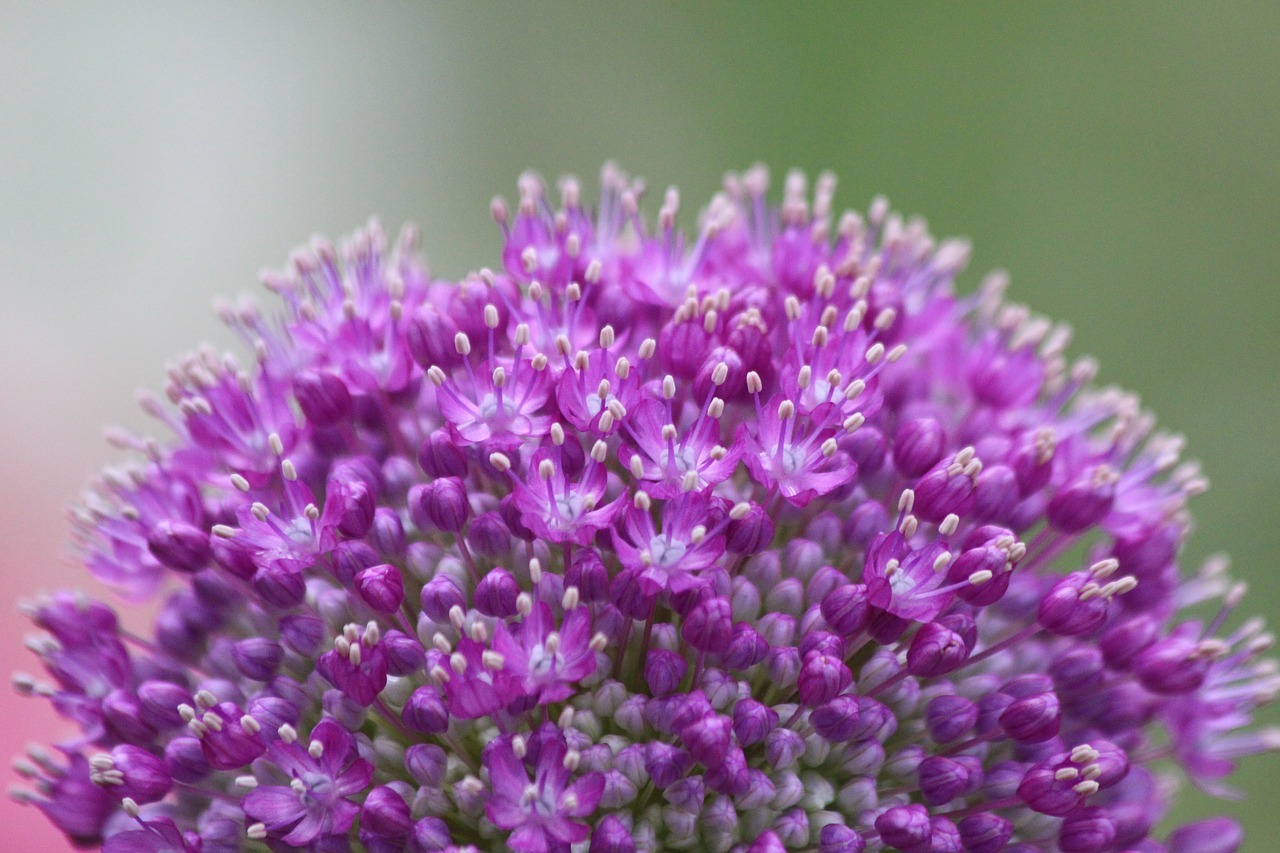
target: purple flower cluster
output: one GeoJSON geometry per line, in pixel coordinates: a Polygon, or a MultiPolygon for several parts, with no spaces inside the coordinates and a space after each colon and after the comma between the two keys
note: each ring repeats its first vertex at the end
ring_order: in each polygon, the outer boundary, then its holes
{"type": "Polygon", "coordinates": [[[255,356],[254,365],[204,350],[171,367],[165,397],[143,402],[177,439],[112,436],[140,462],[106,474],[76,515],[87,567],[128,599],[156,601],[150,633],[128,631],[109,606],[66,592],[30,605],[47,678],[16,678],[79,727],[76,737],[18,763],[35,788],[21,793],[77,843],[115,853],[264,851],[769,851],[948,853],[1230,853],[1242,843],[1236,823],[1216,818],[1154,837],[1178,776],[1218,793],[1238,757],[1276,747],[1277,733],[1249,728],[1253,713],[1280,688],[1260,623],[1233,617],[1243,592],[1217,561],[1185,574],[1176,561],[1190,522],[1184,505],[1205,483],[1129,394],[1092,387],[1093,364],[1065,360],[1068,331],[1003,300],[999,275],[968,297],[952,291],[968,251],[874,201],[867,215],[833,213],[834,179],[788,176],[780,207],[768,204],[764,169],[728,177],[688,240],[677,228],[679,196],[669,189],[653,226],[638,214],[643,186],[607,167],[598,209],[584,208],[578,182],[564,180],[554,209],[537,177],[522,177],[517,208],[495,200],[492,211],[505,236],[502,269],[442,282],[428,273],[411,230],[390,247],[376,222],[337,249],[318,239],[265,281],[284,309],[267,315],[248,302],[221,311],[255,356]]]}

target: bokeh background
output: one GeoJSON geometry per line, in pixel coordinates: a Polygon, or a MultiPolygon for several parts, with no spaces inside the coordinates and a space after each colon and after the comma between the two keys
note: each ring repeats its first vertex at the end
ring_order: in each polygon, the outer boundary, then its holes
{"type": "MultiPolygon", "coordinates": [[[[1279,622],[1280,370],[1280,4],[801,4],[341,5],[334,3],[4,3],[0,7],[0,600],[0,670],[33,668],[12,602],[39,589],[87,583],[65,554],[64,510],[95,469],[115,456],[99,439],[103,423],[146,426],[132,402],[134,389],[161,385],[165,361],[203,341],[230,343],[207,310],[213,296],[256,289],[256,270],[283,263],[291,247],[317,231],[337,236],[377,212],[390,227],[417,220],[436,270],[453,276],[497,260],[498,242],[487,204],[527,167],[594,178],[602,161],[613,157],[656,189],[677,182],[689,206],[716,190],[723,171],[765,160],[779,177],[789,167],[839,172],[841,206],[861,206],[882,191],[903,211],[926,214],[937,235],[967,234],[976,245],[969,286],[992,265],[1012,270],[1012,297],[1075,326],[1077,351],[1100,357],[1104,380],[1139,389],[1166,426],[1186,433],[1216,487],[1193,505],[1200,523],[1188,559],[1227,549],[1253,588],[1248,606],[1279,622]]],[[[1275,757],[1247,761],[1238,780],[1253,794],[1245,803],[1193,802],[1182,815],[1227,811],[1245,820],[1253,851],[1275,850],[1275,757]]],[[[0,755],[64,730],[51,710],[0,690],[0,755]]],[[[66,850],[37,813],[0,803],[0,850],[66,850]]]]}

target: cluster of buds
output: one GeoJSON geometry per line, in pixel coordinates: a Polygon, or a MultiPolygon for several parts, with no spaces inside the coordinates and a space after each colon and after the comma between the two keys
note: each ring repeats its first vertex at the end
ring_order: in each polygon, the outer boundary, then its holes
{"type": "Polygon", "coordinates": [[[219,309],[257,363],[202,350],[172,367],[164,396],[143,403],[175,436],[169,441],[112,433],[140,461],[106,474],[75,515],[86,567],[130,601],[157,600],[151,632],[126,631],[110,606],[66,592],[30,604],[47,677],[18,676],[18,689],[48,698],[78,733],[17,763],[33,785],[19,792],[77,843],[115,853],[546,851],[609,853],[670,850],[949,853],[1229,853],[1241,844],[1238,825],[1224,817],[1153,835],[1173,793],[1162,766],[1216,793],[1238,757],[1277,746],[1277,734],[1249,725],[1279,687],[1260,623],[1233,618],[1243,592],[1217,560],[1187,573],[1177,563],[1189,522],[1184,504],[1205,482],[1129,394],[1094,387],[1092,362],[1066,360],[1067,330],[1004,301],[1001,275],[964,297],[952,289],[969,251],[874,202],[866,215],[833,213],[834,179],[789,175],[780,207],[768,204],[764,169],[728,177],[688,240],[677,228],[679,194],[668,190],[654,226],[638,213],[644,186],[607,167],[597,210],[584,207],[578,182],[564,179],[556,208],[535,176],[521,178],[518,205],[491,208],[504,236],[503,266],[450,282],[431,277],[409,229],[391,246],[375,222],[337,249],[317,239],[264,281],[284,307],[266,314],[249,301],[219,309]]]}

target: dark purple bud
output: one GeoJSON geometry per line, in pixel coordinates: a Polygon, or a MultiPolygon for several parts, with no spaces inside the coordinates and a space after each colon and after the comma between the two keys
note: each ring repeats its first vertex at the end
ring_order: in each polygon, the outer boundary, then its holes
{"type": "Polygon", "coordinates": [[[363,601],[374,611],[383,614],[390,614],[398,611],[404,600],[404,588],[399,569],[390,564],[379,564],[363,570],[354,577],[355,588],[363,601]]]}
{"type": "Polygon", "coordinates": [[[682,617],[686,617],[693,608],[702,601],[715,595],[715,591],[709,583],[696,583],[679,591],[671,591],[669,597],[671,609],[682,617]]]}
{"type": "Polygon", "coordinates": [[[738,554],[753,555],[760,553],[770,546],[774,537],[775,529],[773,522],[763,507],[752,504],[746,515],[740,519],[729,521],[726,537],[726,547],[729,552],[738,554]]]}
{"type": "Polygon", "coordinates": [[[709,769],[704,776],[707,787],[722,794],[733,797],[740,797],[748,792],[753,781],[752,770],[748,766],[744,753],[740,748],[731,747],[718,766],[709,769]]]}
{"type": "Polygon", "coordinates": [[[388,630],[381,640],[380,647],[386,656],[389,674],[398,677],[403,677],[421,671],[425,665],[425,651],[418,639],[397,630],[388,630]]]}
{"type": "Polygon", "coordinates": [[[1054,774],[1067,764],[1050,761],[1042,761],[1027,771],[1017,787],[1017,795],[1029,808],[1042,814],[1059,817],[1069,814],[1078,808],[1085,797],[1074,789],[1079,778],[1060,780],[1054,774]]]}
{"type": "MultiPolygon", "coordinates": [[[[869,425],[865,425],[850,435],[846,435],[840,442],[840,446],[855,463],[860,474],[864,476],[869,476],[881,470],[885,462],[887,451],[887,445],[885,437],[879,429],[869,425]]],[[[860,545],[866,543],[862,540],[849,537],[860,545]]],[[[846,525],[846,536],[849,536],[850,528],[846,525]]],[[[876,532],[884,528],[876,528],[876,532]]]]}
{"type": "Polygon", "coordinates": [[[213,557],[217,564],[236,577],[245,580],[251,578],[257,570],[257,565],[254,561],[253,553],[247,545],[235,539],[231,539],[215,536],[210,539],[210,546],[213,557]]]}
{"type": "Polygon", "coordinates": [[[96,770],[107,771],[116,770],[124,777],[120,785],[111,784],[111,793],[119,797],[129,797],[139,804],[155,803],[165,797],[172,786],[172,778],[163,761],[142,748],[127,744],[115,746],[109,756],[103,755],[90,760],[90,765],[96,770]]]}
{"type": "Polygon", "coordinates": [[[805,743],[798,733],[789,728],[776,728],[766,736],[765,745],[765,753],[768,764],[772,767],[779,770],[791,767],[805,750],[805,743]]]}
{"type": "Polygon", "coordinates": [[[334,577],[345,587],[351,586],[356,575],[362,570],[379,563],[380,559],[377,552],[362,540],[349,540],[338,543],[330,554],[334,577]]]}
{"type": "Polygon", "coordinates": [[[416,525],[423,530],[436,529],[451,533],[458,533],[466,523],[471,513],[466,486],[461,479],[454,477],[441,477],[427,484],[414,486],[409,492],[409,505],[410,515],[416,525]]]}
{"type": "Polygon", "coordinates": [[[1021,497],[1025,498],[1047,485],[1052,474],[1054,454],[1054,440],[1051,433],[1044,431],[1029,431],[1021,437],[1009,461],[1010,466],[1014,471],[1017,478],[1021,497]]]}
{"type": "Polygon", "coordinates": [[[523,541],[530,542],[534,541],[538,536],[522,522],[520,509],[515,503],[512,495],[507,495],[500,500],[498,510],[501,517],[512,534],[523,541]]]}
{"type": "Polygon", "coordinates": [[[683,727],[680,731],[681,740],[695,760],[709,767],[716,767],[723,761],[732,742],[732,725],[729,718],[718,714],[711,714],[683,727]]]}
{"type": "Polygon", "coordinates": [[[849,687],[852,682],[852,674],[847,666],[840,658],[818,652],[811,652],[804,656],[801,668],[797,678],[797,684],[801,702],[812,707],[829,701],[849,687]]]}
{"type": "Polygon", "coordinates": [[[466,602],[462,590],[451,576],[442,573],[434,576],[423,586],[420,596],[421,609],[432,621],[443,624],[449,622],[449,611],[455,606],[466,609],[466,602]]]}
{"type": "Polygon", "coordinates": [[[819,842],[818,853],[864,853],[866,843],[862,835],[855,830],[843,824],[830,823],[823,827],[819,834],[819,842]]]}
{"type": "Polygon", "coordinates": [[[678,732],[686,726],[714,713],[712,707],[704,694],[700,690],[679,696],[673,697],[667,700],[674,710],[671,719],[671,727],[673,732],[678,732]]]}
{"type": "Polygon", "coordinates": [[[659,331],[657,352],[661,366],[678,378],[692,379],[701,365],[710,346],[710,337],[700,321],[696,322],[691,320],[678,321],[673,319],[659,331]]]}
{"type": "Polygon", "coordinates": [[[913,512],[922,520],[932,523],[940,523],[950,514],[967,515],[972,507],[975,478],[953,468],[954,463],[943,460],[917,481],[914,489],[915,499],[913,512]]]}
{"type": "Polygon", "coordinates": [[[191,691],[181,686],[167,681],[151,680],[142,683],[137,690],[138,713],[143,722],[158,730],[175,728],[185,723],[176,708],[181,704],[192,704],[191,691]]]}
{"type": "Polygon", "coordinates": [[[1132,618],[1116,622],[1107,628],[1098,639],[1098,646],[1109,667],[1115,670],[1123,670],[1128,668],[1135,655],[1152,644],[1160,634],[1160,622],[1146,612],[1132,618]]]}
{"type": "Polygon", "coordinates": [[[163,565],[177,572],[193,573],[205,567],[213,555],[209,537],[207,533],[185,522],[174,520],[160,521],[151,531],[147,541],[148,551],[163,565]]]}
{"type": "Polygon", "coordinates": [[[681,628],[681,637],[697,649],[715,654],[721,653],[727,649],[733,628],[731,606],[727,599],[720,597],[711,597],[704,600],[692,608],[685,619],[681,628]]]}
{"type": "Polygon", "coordinates": [[[205,778],[212,770],[205,757],[200,740],[194,737],[183,736],[171,740],[165,747],[165,765],[174,780],[186,784],[196,784],[205,778]]]}
{"type": "Polygon", "coordinates": [[[155,736],[155,730],[141,718],[141,706],[136,696],[127,689],[114,689],[102,699],[103,721],[109,731],[118,739],[130,742],[147,743],[155,736]]]}
{"type": "Polygon", "coordinates": [[[945,674],[954,670],[963,664],[968,658],[969,650],[962,636],[946,627],[939,622],[929,622],[921,626],[916,633],[907,654],[907,670],[911,675],[927,678],[945,674]]]}
{"type": "Polygon", "coordinates": [[[361,833],[367,832],[390,839],[402,839],[407,837],[413,826],[409,806],[396,790],[385,784],[374,788],[369,792],[362,806],[360,814],[361,833]]]}
{"type": "Polygon", "coordinates": [[[1007,518],[1017,504],[1020,498],[1017,476],[1012,469],[1004,465],[993,465],[982,470],[974,484],[972,500],[967,516],[978,521],[1001,521],[1007,518]]]}
{"type": "Polygon", "coordinates": [[[420,306],[405,329],[405,340],[412,357],[424,370],[436,365],[444,369],[460,364],[462,358],[456,351],[454,340],[459,328],[452,319],[431,301],[420,306]]]}
{"type": "Polygon", "coordinates": [[[421,446],[418,457],[419,464],[424,472],[433,479],[450,478],[466,478],[468,471],[467,460],[464,450],[456,445],[445,431],[434,431],[421,446]]]}
{"type": "Polygon", "coordinates": [[[347,385],[339,376],[327,371],[303,370],[295,375],[292,384],[294,395],[303,414],[313,425],[321,427],[332,425],[348,417],[352,408],[352,399],[347,385]]]}
{"type": "Polygon", "coordinates": [[[238,671],[245,677],[252,680],[264,682],[269,681],[275,674],[283,658],[284,651],[280,645],[267,638],[256,637],[238,641],[232,648],[232,656],[238,671]]]}
{"type": "Polygon", "coordinates": [[[972,604],[984,606],[994,603],[1004,596],[1008,586],[1010,565],[1007,551],[992,544],[985,543],[975,547],[971,547],[962,552],[947,568],[947,581],[951,584],[966,584],[957,591],[957,596],[972,604]],[[981,571],[992,572],[992,580],[976,584],[967,583],[970,576],[981,571]]]}
{"type": "Polygon", "coordinates": [[[1065,817],[1059,831],[1058,846],[1062,853],[1100,853],[1105,850],[1110,850],[1116,837],[1116,826],[1110,816],[1101,808],[1089,806],[1065,817]]]}
{"type": "Polygon", "coordinates": [[[1105,667],[1103,654],[1097,647],[1075,645],[1062,652],[1050,665],[1049,672],[1059,691],[1088,691],[1105,667]]]}
{"type": "Polygon", "coordinates": [[[446,731],[449,725],[449,716],[439,690],[434,685],[422,685],[410,696],[402,711],[402,719],[405,725],[414,731],[425,734],[437,734],[446,731]]]}
{"type": "Polygon", "coordinates": [[[962,819],[957,826],[965,853],[1001,853],[1012,836],[1013,826],[1010,820],[989,812],[981,812],[962,819]]]}
{"type": "Polygon", "coordinates": [[[922,795],[929,805],[940,806],[956,798],[973,792],[980,786],[983,779],[980,760],[969,756],[961,756],[954,758],[934,755],[924,759],[917,768],[917,774],[922,795]]]}
{"type": "Polygon", "coordinates": [[[636,853],[636,846],[630,831],[615,815],[610,814],[601,819],[592,833],[588,853],[636,853]]]}
{"type": "Polygon", "coordinates": [[[565,573],[564,583],[566,587],[572,586],[578,589],[581,601],[588,603],[604,601],[608,599],[609,583],[608,569],[595,549],[581,548],[575,551],[573,558],[565,573]]]}
{"type": "Polygon", "coordinates": [[[914,851],[918,849],[926,849],[932,834],[931,822],[928,810],[924,806],[914,805],[896,806],[887,810],[875,819],[874,825],[884,843],[903,851],[914,851]]]}
{"type": "Polygon", "coordinates": [[[822,598],[821,611],[823,617],[831,628],[846,637],[852,637],[860,633],[866,628],[871,616],[871,608],[867,600],[867,590],[863,584],[845,584],[834,589],[822,598]]]}
{"type": "Polygon", "coordinates": [[[842,534],[850,545],[864,549],[869,547],[874,538],[890,525],[886,510],[878,501],[865,500],[856,507],[845,521],[842,534]]]}
{"type": "Polygon", "coordinates": [[[1169,695],[1189,693],[1200,687],[1204,682],[1213,659],[1213,653],[1202,644],[1183,637],[1171,637],[1152,644],[1138,654],[1133,665],[1133,670],[1144,687],[1156,694],[1169,695]]]}
{"type": "Polygon", "coordinates": [[[894,435],[893,448],[894,464],[901,473],[908,477],[919,477],[931,468],[941,458],[944,451],[946,438],[944,429],[937,420],[927,417],[905,420],[898,428],[894,435]]]}
{"type": "Polygon", "coordinates": [[[1115,496],[1116,473],[1104,464],[1080,472],[1075,479],[1055,492],[1045,509],[1046,518],[1053,526],[1066,533],[1078,533],[1098,524],[1111,510],[1115,496]]]}
{"type": "Polygon", "coordinates": [[[1097,629],[1104,622],[1108,608],[1108,599],[1097,592],[1098,585],[1087,572],[1075,572],[1068,575],[1053,586],[1040,602],[1038,616],[1040,624],[1053,633],[1065,636],[1075,636],[1089,633],[1097,629]]]}
{"type": "Polygon", "coordinates": [[[858,698],[859,708],[859,724],[851,739],[856,741],[872,737],[885,742],[897,729],[897,719],[895,715],[888,707],[874,699],[865,696],[858,698]]]}
{"type": "MultiPolygon", "coordinates": [[[[309,694],[304,693],[299,702],[297,694],[290,699],[274,696],[260,696],[250,701],[246,710],[267,731],[275,730],[285,724],[297,726],[301,716],[299,708],[303,706],[309,706],[312,698],[309,694]]],[[[273,689],[278,688],[282,681],[277,678],[272,684],[273,689]]]]}
{"type": "Polygon", "coordinates": [[[779,715],[771,708],[753,699],[744,699],[736,703],[733,710],[733,730],[739,744],[743,747],[748,747],[762,740],[778,725],[779,715]]]}
{"type": "Polygon", "coordinates": [[[726,668],[739,670],[748,668],[764,660],[770,647],[755,629],[745,622],[740,622],[735,625],[727,647],[721,654],[721,664],[726,668]]]}
{"type": "Polygon", "coordinates": [[[488,572],[478,583],[474,595],[475,608],[485,615],[497,618],[506,618],[517,614],[517,598],[519,594],[519,587],[513,576],[503,568],[497,567],[488,572]]]}
{"type": "Polygon", "coordinates": [[[845,695],[838,696],[814,709],[810,715],[810,722],[819,735],[830,742],[837,743],[849,740],[858,729],[859,715],[857,697],[845,695]]]}
{"type": "Polygon", "coordinates": [[[647,590],[644,584],[639,582],[640,571],[632,569],[625,569],[614,577],[610,585],[609,595],[613,602],[623,614],[634,619],[647,619],[653,608],[656,594],[647,590]]]}
{"type": "Polygon", "coordinates": [[[406,547],[406,540],[403,526],[397,513],[392,509],[385,507],[380,507],[375,510],[373,521],[367,537],[370,544],[382,555],[403,555],[406,547]]]}
{"type": "Polygon", "coordinates": [[[267,604],[284,609],[295,607],[304,601],[306,591],[304,578],[301,572],[274,565],[261,567],[252,578],[252,584],[255,590],[267,604]]]}
{"type": "Polygon", "coordinates": [[[309,657],[316,651],[327,636],[327,630],[322,620],[314,616],[290,615],[281,618],[279,625],[282,642],[287,647],[298,654],[309,657]]]}
{"type": "Polygon", "coordinates": [[[1020,743],[1030,744],[1043,742],[1055,737],[1060,732],[1062,719],[1058,698],[1054,692],[1050,691],[1017,699],[1000,713],[998,720],[1007,735],[1020,743]]]}
{"type": "Polygon", "coordinates": [[[1164,523],[1158,522],[1137,532],[1117,537],[1111,552],[1128,573],[1144,579],[1157,574],[1173,562],[1183,538],[1183,527],[1173,522],[1164,523]]]}
{"type": "Polygon", "coordinates": [[[512,545],[511,533],[499,514],[491,511],[476,517],[469,526],[467,538],[472,550],[482,556],[490,558],[502,557],[509,553],[512,545]]]}
{"type": "Polygon", "coordinates": [[[942,695],[930,700],[925,711],[926,726],[931,738],[939,744],[949,743],[964,735],[972,729],[978,718],[978,706],[967,698],[955,695],[942,695]]]}
{"type": "Polygon", "coordinates": [[[645,746],[645,769],[656,787],[661,790],[672,784],[683,775],[690,764],[690,757],[677,747],[654,740],[645,746]]]}
{"type": "Polygon", "coordinates": [[[644,663],[644,677],[652,695],[659,698],[667,696],[677,690],[688,668],[688,664],[684,657],[675,652],[664,649],[651,649],[644,663]]]}
{"type": "Polygon", "coordinates": [[[1170,834],[1167,844],[1169,853],[1236,853],[1242,845],[1244,837],[1242,828],[1236,820],[1224,817],[1217,817],[1185,825],[1175,830],[1170,834]]]}
{"type": "Polygon", "coordinates": [[[897,641],[912,623],[908,619],[883,610],[873,607],[872,616],[866,629],[868,634],[880,645],[888,645],[897,641]]]}

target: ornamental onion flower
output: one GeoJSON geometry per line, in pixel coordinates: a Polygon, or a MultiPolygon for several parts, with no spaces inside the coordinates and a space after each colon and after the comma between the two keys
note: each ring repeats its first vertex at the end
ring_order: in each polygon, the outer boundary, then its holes
{"type": "Polygon", "coordinates": [[[865,216],[833,211],[834,179],[788,176],[780,206],[770,206],[764,169],[729,177],[688,236],[676,228],[680,197],[669,189],[653,222],[640,215],[641,185],[606,167],[597,209],[584,206],[578,181],[562,180],[557,208],[534,175],[521,178],[518,205],[492,204],[504,238],[501,266],[449,282],[431,277],[409,228],[391,245],[375,221],[337,248],[318,238],[263,280],[278,302],[265,312],[249,302],[218,309],[252,354],[251,365],[206,348],[172,366],[163,396],[142,403],[173,434],[166,440],[112,433],[137,463],[106,472],[74,516],[86,566],[127,600],[155,602],[150,632],[128,632],[107,604],[60,592],[29,604],[47,677],[16,676],[18,689],[49,699],[78,733],[18,763],[33,786],[19,793],[78,844],[108,851],[590,851],[596,853],[667,850],[949,853],[1237,850],[1241,830],[1225,817],[1156,834],[1178,778],[1220,795],[1237,758],[1276,747],[1280,738],[1249,723],[1279,687],[1261,623],[1234,618],[1243,593],[1219,559],[1185,572],[1178,556],[1191,522],[1185,504],[1206,482],[1129,393],[1093,386],[1094,364],[1066,359],[1067,330],[1004,300],[1005,278],[992,274],[969,296],[952,289],[969,251],[874,202],[865,216]]]}

